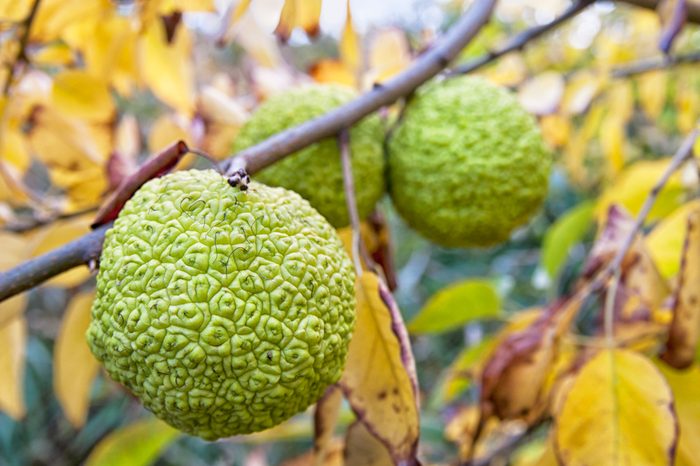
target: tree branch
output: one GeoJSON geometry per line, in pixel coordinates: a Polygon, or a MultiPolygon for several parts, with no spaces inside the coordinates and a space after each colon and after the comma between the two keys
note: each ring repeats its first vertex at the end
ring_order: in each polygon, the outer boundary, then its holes
{"type": "MultiPolygon", "coordinates": [[[[700,3],[691,0],[687,0],[687,21],[694,23],[700,23],[700,3]]],[[[618,1],[639,7],[643,8],[656,10],[660,1],[656,0],[618,0],[618,1]]]]}
{"type": "Polygon", "coordinates": [[[525,30],[516,35],[503,47],[495,51],[490,52],[458,66],[454,68],[447,73],[448,76],[470,73],[502,56],[512,52],[522,50],[527,43],[554,29],[579,13],[594,2],[594,0],[578,0],[572,4],[559,16],[548,23],[525,30]]]}
{"type": "Polygon", "coordinates": [[[669,68],[678,65],[696,63],[700,62],[700,51],[690,53],[677,55],[673,56],[666,56],[659,58],[645,59],[615,68],[611,73],[612,78],[624,78],[652,71],[661,70],[669,68]]]}
{"type": "Polygon", "coordinates": [[[19,45],[15,59],[8,63],[8,76],[6,81],[4,84],[3,93],[6,97],[14,80],[17,64],[27,62],[26,50],[29,40],[31,26],[36,16],[41,0],[34,0],[27,16],[23,21],[21,25],[22,29],[22,34],[19,40],[19,45]]]}
{"type": "MultiPolygon", "coordinates": [[[[349,127],[366,116],[408,94],[444,69],[471,40],[488,21],[497,0],[477,0],[449,31],[431,49],[421,56],[407,69],[392,79],[374,88],[353,101],[322,116],[277,134],[264,141],[241,152],[225,163],[227,172],[242,165],[252,174],[294,152],[322,139],[333,136],[345,128],[349,127]]],[[[112,225],[104,225],[85,236],[40,257],[30,260],[11,270],[0,274],[0,301],[27,290],[60,273],[99,258],[104,233],[112,225]]]]}

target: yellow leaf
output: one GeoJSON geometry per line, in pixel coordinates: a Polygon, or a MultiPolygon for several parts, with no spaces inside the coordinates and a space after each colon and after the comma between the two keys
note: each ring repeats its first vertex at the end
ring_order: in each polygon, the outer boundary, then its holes
{"type": "Polygon", "coordinates": [[[360,68],[360,50],[358,37],[353,25],[352,16],[350,6],[350,0],[347,0],[346,5],[346,21],[340,41],[339,45],[340,57],[342,61],[350,71],[357,72],[360,68]]]}
{"type": "Polygon", "coordinates": [[[356,76],[352,69],[349,68],[346,63],[338,60],[330,59],[323,59],[312,65],[308,72],[310,76],[316,81],[320,83],[330,83],[341,84],[350,87],[355,87],[357,84],[356,76]]]}
{"type": "Polygon", "coordinates": [[[190,115],[194,108],[195,99],[194,88],[194,74],[191,61],[191,40],[187,28],[178,28],[171,44],[167,43],[164,25],[159,20],[149,25],[139,42],[139,62],[144,82],[159,99],[184,114],[190,115]]]}
{"type": "Polygon", "coordinates": [[[19,128],[3,127],[0,131],[3,131],[0,135],[0,158],[5,162],[13,166],[19,173],[23,174],[29,167],[31,161],[29,155],[28,146],[26,138],[19,128]]]}
{"type": "MultiPolygon", "coordinates": [[[[27,259],[29,248],[27,239],[18,234],[13,234],[5,232],[0,232],[0,242],[3,251],[0,255],[0,274],[18,265],[27,259]]],[[[0,328],[23,312],[26,306],[27,298],[26,294],[20,294],[0,303],[0,328]]]]}
{"type": "Polygon", "coordinates": [[[619,117],[616,110],[608,113],[601,123],[600,134],[600,142],[603,153],[606,158],[610,168],[610,171],[613,176],[618,174],[624,165],[624,153],[625,121],[619,117]]]}
{"type": "Polygon", "coordinates": [[[562,147],[569,140],[572,129],[570,119],[564,116],[557,114],[543,116],[540,120],[540,126],[544,139],[551,147],[556,148],[562,147]]]}
{"type": "Polygon", "coordinates": [[[680,75],[676,81],[675,98],[675,104],[677,112],[676,116],[678,129],[682,133],[688,133],[696,126],[699,112],[700,112],[700,95],[697,91],[698,84],[695,75],[680,75]]]}
{"type": "Polygon", "coordinates": [[[99,79],[81,70],[66,70],[57,74],[54,78],[52,93],[52,102],[55,109],[63,114],[89,120],[106,121],[114,117],[115,107],[106,82],[99,79]]]}
{"type": "Polygon", "coordinates": [[[321,10],[322,0],[285,0],[285,1],[275,33],[281,40],[286,42],[295,28],[300,27],[310,36],[316,36],[319,32],[319,21],[321,10]]]}
{"type": "Polygon", "coordinates": [[[74,63],[76,58],[70,47],[64,43],[50,43],[31,54],[31,62],[34,64],[49,66],[67,66],[74,63]]]}
{"type": "Polygon", "coordinates": [[[697,389],[700,385],[700,368],[696,365],[682,371],[675,370],[662,363],[657,366],[665,377],[673,393],[675,410],[678,416],[679,430],[679,438],[676,453],[675,466],[700,466],[700,457],[697,453],[697,448],[700,443],[700,399],[697,395],[697,389]]]}
{"type": "Polygon", "coordinates": [[[365,78],[365,86],[370,87],[375,83],[379,83],[385,81],[403,70],[410,64],[411,60],[410,48],[404,31],[395,28],[381,30],[373,36],[369,46],[368,72],[365,78]]]}
{"type": "Polygon", "coordinates": [[[511,87],[519,85],[527,76],[528,70],[527,66],[521,54],[508,54],[499,60],[492,66],[481,72],[488,80],[496,84],[507,87],[511,87]]]}
{"type": "Polygon", "coordinates": [[[401,316],[390,297],[390,293],[373,273],[365,272],[356,280],[357,306],[357,315],[354,333],[351,341],[345,370],[340,383],[349,402],[361,419],[382,442],[387,445],[396,461],[407,460],[414,456],[419,433],[419,416],[416,398],[415,369],[410,347],[401,316]]]}
{"type": "Polygon", "coordinates": [[[112,9],[113,5],[110,0],[85,1],[81,0],[42,0],[31,29],[30,42],[46,43],[63,37],[67,34],[70,34],[72,27],[81,25],[81,23],[93,21],[112,9]]]}
{"type": "MultiPolygon", "coordinates": [[[[255,4],[240,19],[235,25],[228,30],[224,40],[234,40],[259,64],[263,67],[270,68],[275,68],[283,62],[281,54],[273,35],[261,27],[255,15],[251,14],[255,4]]],[[[275,75],[283,72],[279,69],[275,69],[275,75]]]]}
{"type": "Polygon", "coordinates": [[[214,122],[238,128],[248,119],[248,113],[242,104],[221,90],[211,85],[203,86],[198,101],[198,112],[209,122],[214,122]]]}
{"type": "Polygon", "coordinates": [[[553,113],[558,107],[564,94],[565,86],[565,82],[563,77],[560,73],[553,71],[546,71],[528,80],[519,88],[517,96],[520,103],[528,112],[537,115],[545,115],[553,113]]]}
{"type": "Polygon", "coordinates": [[[137,24],[129,18],[114,14],[102,19],[91,28],[86,28],[76,35],[73,48],[80,50],[84,57],[87,71],[100,79],[111,83],[120,94],[128,96],[139,75],[136,52],[138,37],[138,32],[137,24]]]}
{"type": "Polygon", "coordinates": [[[164,14],[168,14],[177,11],[183,12],[192,11],[197,11],[212,12],[216,10],[214,0],[162,0],[159,6],[159,13],[164,14]]]}
{"type": "MultiPolygon", "coordinates": [[[[88,233],[90,230],[89,226],[92,221],[92,213],[72,219],[56,222],[40,230],[37,235],[32,246],[32,257],[36,257],[52,250],[88,233]]],[[[79,285],[89,278],[90,274],[88,268],[83,266],[69,270],[55,277],[45,283],[50,286],[69,287],[79,285]]]]}
{"type": "Polygon", "coordinates": [[[78,171],[96,165],[100,165],[107,159],[107,153],[102,151],[100,147],[93,137],[91,129],[82,121],[66,117],[57,110],[50,107],[40,107],[35,111],[34,118],[35,123],[29,135],[29,142],[34,153],[48,168],[59,167],[73,171],[78,171]]]}
{"type": "Polygon", "coordinates": [[[56,396],[68,419],[75,428],[79,428],[84,425],[87,415],[90,399],[90,389],[99,366],[89,349],[85,336],[90,320],[91,307],[95,294],[94,290],[76,295],[71,301],[64,315],[61,327],[55,343],[54,354],[54,388],[56,396]]]}
{"type": "Polygon", "coordinates": [[[676,422],[671,391],[657,368],[647,358],[628,350],[615,349],[602,351],[587,362],[576,377],[560,411],[555,418],[555,440],[560,461],[567,466],[586,465],[668,465],[672,463],[672,456],[677,440],[676,422]]]}
{"type": "Polygon", "coordinates": [[[638,78],[639,98],[641,106],[645,113],[653,120],[657,120],[662,112],[666,100],[668,76],[664,70],[654,71],[642,75],[638,78]]]}
{"type": "MultiPolygon", "coordinates": [[[[27,327],[24,317],[17,314],[14,318],[0,326],[0,375],[0,410],[17,420],[23,417],[25,413],[25,409],[22,391],[25,359],[25,351],[27,327]]],[[[0,305],[0,314],[2,314],[7,303],[3,301],[0,305]]]]}
{"type": "Polygon", "coordinates": [[[0,0],[0,20],[10,22],[19,22],[25,19],[28,15],[32,6],[33,0],[0,0]]]}
{"type": "MultiPolygon", "coordinates": [[[[620,204],[633,215],[637,215],[641,208],[647,196],[669,163],[669,158],[659,160],[636,162],[623,170],[603,193],[598,200],[596,211],[598,218],[602,220],[607,213],[609,207],[613,204],[620,204]]],[[[680,174],[675,173],[660,193],[648,218],[648,222],[652,222],[664,217],[676,208],[682,204],[686,190],[682,182],[680,174]]]]}
{"type": "Polygon", "coordinates": [[[673,319],[670,326],[665,351],[661,358],[675,368],[686,368],[693,362],[700,338],[700,297],[698,293],[700,289],[700,263],[698,259],[700,255],[700,210],[694,210],[688,214],[687,220],[686,235],[681,261],[681,268],[677,286],[674,292],[673,307],[673,319]]]}
{"type": "MultiPolygon", "coordinates": [[[[168,146],[179,140],[182,140],[191,147],[194,146],[192,137],[188,128],[188,123],[185,119],[178,115],[162,114],[154,123],[149,133],[147,145],[150,154],[156,154],[168,146]]],[[[189,167],[195,161],[195,157],[192,153],[183,157],[180,162],[176,165],[176,169],[181,169],[189,167]]]]}
{"type": "Polygon", "coordinates": [[[565,164],[570,175],[574,183],[581,184],[585,184],[586,178],[585,164],[588,145],[591,139],[597,131],[604,114],[604,107],[599,104],[592,106],[589,112],[584,116],[583,124],[573,135],[566,146],[565,153],[565,164]]]}
{"type": "Polygon", "coordinates": [[[375,437],[370,433],[365,425],[356,420],[348,429],[346,439],[344,466],[392,466],[395,464],[385,446],[375,437]]]}
{"type": "Polygon", "coordinates": [[[700,200],[695,200],[685,204],[674,211],[667,217],[662,220],[646,237],[645,241],[649,249],[651,255],[662,274],[666,278],[671,278],[677,274],[680,267],[681,255],[683,248],[686,235],[686,227],[688,216],[691,212],[700,210],[700,200]]]}
{"type": "Polygon", "coordinates": [[[114,431],[100,441],[89,456],[86,462],[86,466],[148,466],[155,461],[163,449],[179,435],[179,431],[159,420],[151,417],[138,421],[114,431]]]}
{"type": "Polygon", "coordinates": [[[591,102],[599,93],[605,84],[607,78],[593,72],[585,70],[577,72],[569,79],[565,93],[561,105],[562,113],[566,115],[576,115],[584,112],[589,106],[591,102]]]}
{"type": "Polygon", "coordinates": [[[231,19],[231,24],[235,23],[243,16],[250,6],[251,0],[239,0],[236,5],[235,9],[233,12],[231,19]]]}
{"type": "Polygon", "coordinates": [[[141,137],[137,119],[134,115],[128,114],[124,114],[121,118],[115,130],[115,152],[119,153],[122,158],[130,162],[134,162],[140,153],[141,149],[141,137]]]}

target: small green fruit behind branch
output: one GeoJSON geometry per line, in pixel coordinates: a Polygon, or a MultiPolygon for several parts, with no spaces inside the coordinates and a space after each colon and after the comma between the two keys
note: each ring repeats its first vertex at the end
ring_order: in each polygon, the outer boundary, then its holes
{"type": "Polygon", "coordinates": [[[546,196],[552,157],[545,145],[534,118],[525,111],[510,92],[477,77],[461,76],[429,84],[418,91],[405,110],[402,120],[388,143],[390,192],[397,209],[406,222],[429,240],[447,247],[490,246],[506,240],[513,229],[525,223],[538,209],[546,196]]]}
{"type": "MultiPolygon", "coordinates": [[[[349,221],[343,186],[343,178],[339,152],[335,138],[327,138],[297,152],[256,174],[254,179],[273,186],[280,186],[295,191],[310,202],[336,228],[347,226],[349,221]]],[[[264,140],[281,131],[322,115],[334,108],[351,101],[354,97],[353,91],[339,86],[325,85],[315,85],[300,88],[275,95],[260,105],[249,121],[244,125],[235,141],[233,150],[237,152],[264,140]]],[[[384,161],[382,145],[384,136],[382,125],[377,115],[371,115],[352,127],[350,134],[353,176],[356,181],[356,199],[360,218],[367,218],[384,192],[384,161]]]]}

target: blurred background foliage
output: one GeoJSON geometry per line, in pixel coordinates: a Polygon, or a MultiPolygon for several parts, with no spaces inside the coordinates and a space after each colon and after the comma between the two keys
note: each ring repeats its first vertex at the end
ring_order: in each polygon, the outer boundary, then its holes
{"type": "MultiPolygon", "coordinates": [[[[310,81],[340,82],[363,90],[401,71],[457,18],[465,6],[461,1],[423,0],[381,2],[355,1],[326,0],[320,13],[312,11],[280,19],[283,0],[223,1],[71,1],[42,0],[23,46],[24,22],[32,9],[33,1],[0,1],[0,82],[6,90],[0,100],[0,266],[3,270],[85,234],[103,195],[148,156],[180,138],[220,159],[227,157],[238,129],[259,101],[276,92],[310,81]]],[[[398,284],[395,295],[412,335],[422,399],[421,454],[436,464],[454,456],[457,448],[445,437],[445,425],[457,408],[477,398],[468,376],[492,343],[494,334],[512,314],[544,304],[569,290],[590,248],[596,227],[613,201],[636,213],[673,152],[700,115],[700,74],[693,62],[641,72],[635,66],[641,61],[662,59],[657,43],[662,26],[657,13],[611,2],[600,2],[519,52],[508,54],[477,73],[516,92],[525,108],[538,117],[545,137],[555,151],[557,164],[550,181],[550,194],[541,213],[503,245],[487,250],[449,250],[436,247],[405,227],[387,200],[380,206],[388,222],[398,284]],[[452,286],[462,288],[441,299],[440,291],[452,286]]],[[[82,340],[94,284],[86,267],[61,275],[40,288],[0,305],[0,464],[80,464],[91,455],[110,455],[110,445],[122,452],[121,464],[196,465],[276,465],[309,449],[313,438],[310,412],[268,432],[224,442],[209,443],[173,432],[149,416],[139,403],[100,373],[82,340]]],[[[459,58],[462,63],[490,51],[521,30],[550,21],[570,4],[564,0],[530,2],[502,0],[493,20],[459,58]]],[[[681,171],[664,190],[650,220],[659,220],[682,205],[697,188],[697,170],[681,171]]],[[[672,46],[674,56],[700,51],[700,29],[688,24],[672,46]]],[[[515,464],[524,464],[538,453],[523,449],[515,464]]],[[[351,423],[352,413],[344,407],[343,424],[351,423]]],[[[180,167],[203,163],[187,157],[180,167]]],[[[385,117],[394,119],[398,108],[390,108],[385,117]]],[[[585,315],[578,326],[585,334],[585,315]]]]}

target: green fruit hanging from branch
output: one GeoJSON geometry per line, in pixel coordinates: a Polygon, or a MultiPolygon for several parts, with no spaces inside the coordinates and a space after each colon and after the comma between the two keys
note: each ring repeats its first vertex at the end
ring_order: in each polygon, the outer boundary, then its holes
{"type": "Polygon", "coordinates": [[[112,377],[131,391],[155,414],[180,430],[209,439],[259,431],[275,425],[313,404],[342,373],[354,321],[354,277],[352,265],[336,233],[326,220],[296,193],[252,182],[246,190],[231,186],[224,177],[213,171],[191,170],[149,181],[127,202],[105,239],[88,337],[90,348],[112,377]]]}
{"type": "Polygon", "coordinates": [[[506,240],[515,228],[525,223],[540,207],[546,195],[552,158],[541,136],[534,118],[522,109],[513,94],[480,78],[463,76],[432,83],[420,89],[407,106],[402,119],[388,143],[390,192],[395,206],[406,222],[429,240],[447,247],[490,246],[506,240]]]}
{"type": "MultiPolygon", "coordinates": [[[[289,156],[256,174],[256,179],[269,185],[283,187],[299,193],[335,227],[339,228],[350,224],[343,187],[343,180],[339,149],[336,138],[331,137],[318,142],[289,156]]],[[[320,116],[335,108],[352,100],[354,96],[353,92],[343,87],[330,85],[314,85],[300,88],[275,95],[260,105],[249,121],[243,126],[234,143],[234,152],[242,150],[286,129],[320,116]]],[[[367,217],[385,191],[383,143],[384,133],[378,115],[372,115],[353,126],[350,132],[350,146],[352,157],[353,177],[356,181],[356,199],[358,211],[361,218],[367,217]]]]}

